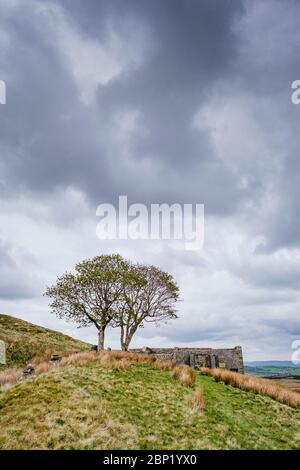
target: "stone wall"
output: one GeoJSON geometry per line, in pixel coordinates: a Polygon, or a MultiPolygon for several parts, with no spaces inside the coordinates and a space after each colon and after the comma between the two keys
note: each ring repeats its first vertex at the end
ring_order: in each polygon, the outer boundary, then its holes
{"type": "Polygon", "coordinates": [[[135,352],[149,354],[163,360],[173,360],[178,364],[186,364],[196,369],[200,369],[202,367],[219,368],[223,368],[241,373],[244,373],[244,369],[242,349],[239,345],[233,348],[223,349],[201,348],[153,348],[133,349],[130,351],[135,352]]]}

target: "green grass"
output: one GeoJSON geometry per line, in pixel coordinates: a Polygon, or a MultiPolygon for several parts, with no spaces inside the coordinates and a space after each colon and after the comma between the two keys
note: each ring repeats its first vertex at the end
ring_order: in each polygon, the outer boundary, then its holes
{"type": "Polygon", "coordinates": [[[0,339],[6,343],[6,366],[0,366],[0,370],[6,367],[21,366],[28,364],[34,357],[42,357],[45,355],[53,353],[63,354],[67,352],[89,350],[92,346],[80,341],[58,332],[31,324],[25,321],[6,315],[0,314],[0,339]]]}
{"type": "Polygon", "coordinates": [[[205,411],[200,413],[192,408],[188,399],[194,392],[194,388],[184,386],[172,378],[171,373],[145,364],[135,364],[128,369],[120,370],[100,367],[96,361],[81,365],[70,365],[53,369],[45,374],[0,392],[0,449],[257,449],[300,449],[300,411],[279,403],[271,398],[217,383],[211,378],[197,373],[196,387],[201,386],[204,393],[205,411]]]}

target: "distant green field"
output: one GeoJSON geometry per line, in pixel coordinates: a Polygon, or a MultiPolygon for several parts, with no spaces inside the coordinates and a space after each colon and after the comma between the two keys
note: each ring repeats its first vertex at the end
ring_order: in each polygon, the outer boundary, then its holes
{"type": "Polygon", "coordinates": [[[63,354],[67,352],[83,351],[91,349],[91,345],[75,339],[61,333],[49,329],[34,325],[25,321],[6,315],[0,314],[0,339],[6,343],[6,358],[7,362],[6,366],[0,366],[0,370],[6,367],[21,366],[25,365],[35,357],[42,357],[52,353],[63,354]]]}
{"type": "Polygon", "coordinates": [[[300,367],[282,366],[258,366],[254,367],[245,365],[245,372],[250,375],[259,376],[257,377],[279,376],[300,376],[300,367]]]}

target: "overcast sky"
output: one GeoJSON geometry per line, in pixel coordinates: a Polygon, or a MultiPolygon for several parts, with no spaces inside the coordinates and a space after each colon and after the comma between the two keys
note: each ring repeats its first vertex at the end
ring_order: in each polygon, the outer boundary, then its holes
{"type": "MultiPolygon", "coordinates": [[[[174,275],[181,289],[178,320],[158,328],[148,325],[136,334],[132,346],[242,346],[246,359],[290,359],[292,341],[300,338],[300,223],[299,214],[300,184],[300,107],[291,103],[291,83],[300,77],[300,1],[138,0],[66,0],[62,1],[0,0],[0,79],[7,83],[7,104],[0,106],[0,311],[96,343],[96,332],[93,328],[77,329],[75,324],[63,322],[51,314],[43,294],[45,287],[80,260],[99,254],[117,252],[133,260],[156,264],[174,275]],[[181,241],[100,241],[96,236],[96,206],[103,202],[116,204],[119,195],[127,195],[130,203],[203,203],[205,207],[205,242],[203,250],[187,251],[181,241]]],[[[106,346],[118,347],[118,330],[108,332],[106,346]]]]}

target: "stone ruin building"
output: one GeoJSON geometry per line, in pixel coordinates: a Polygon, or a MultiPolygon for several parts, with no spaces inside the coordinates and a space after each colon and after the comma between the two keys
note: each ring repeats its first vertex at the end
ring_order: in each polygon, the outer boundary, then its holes
{"type": "Polygon", "coordinates": [[[243,355],[241,346],[237,346],[233,348],[223,349],[201,348],[150,348],[146,347],[142,349],[132,349],[129,351],[152,355],[163,360],[173,360],[178,364],[186,364],[196,369],[200,369],[201,367],[216,368],[223,368],[235,372],[244,373],[243,355]]]}

